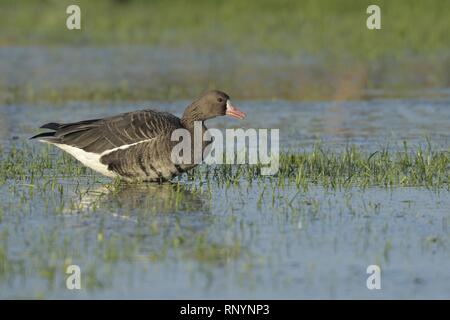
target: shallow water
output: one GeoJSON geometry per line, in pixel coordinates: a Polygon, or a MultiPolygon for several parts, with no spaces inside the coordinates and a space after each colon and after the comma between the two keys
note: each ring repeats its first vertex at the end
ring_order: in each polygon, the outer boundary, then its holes
{"type": "Polygon", "coordinates": [[[387,54],[376,59],[355,61],[352,56],[338,58],[323,51],[314,55],[300,51],[295,54],[278,54],[262,51],[243,51],[236,47],[211,48],[207,46],[203,47],[125,46],[96,47],[32,46],[23,47],[7,46],[0,48],[0,101],[15,102],[17,98],[27,101],[84,99],[103,100],[147,99],[158,98],[164,100],[191,98],[208,88],[224,88],[231,96],[250,100],[261,99],[313,100],[318,99],[341,100],[384,97],[403,97],[408,96],[416,98],[449,96],[450,79],[447,71],[450,61],[448,49],[429,57],[408,53],[397,56],[387,54]]]}
{"type": "MultiPolygon", "coordinates": [[[[406,141],[411,145],[419,145],[430,139],[440,148],[447,150],[450,143],[450,107],[450,97],[431,100],[409,100],[405,99],[334,102],[298,102],[276,101],[233,101],[238,107],[250,115],[240,122],[226,118],[218,118],[209,121],[207,126],[221,129],[230,128],[280,128],[280,148],[286,150],[293,148],[308,148],[315,142],[320,140],[331,146],[341,147],[350,143],[362,146],[370,151],[389,146],[394,150],[403,147],[402,142],[406,141]]],[[[34,104],[6,105],[0,106],[0,141],[6,146],[13,139],[24,139],[36,133],[39,126],[49,121],[58,121],[63,122],[102,117],[135,110],[148,108],[167,111],[180,117],[189,101],[166,102],[154,101],[130,102],[106,102],[98,103],[78,101],[57,105],[50,105],[42,103],[34,104]]]]}
{"type": "MultiPolygon", "coordinates": [[[[88,171],[75,176],[36,177],[33,183],[10,179],[0,185],[0,297],[93,298],[450,298],[450,238],[449,234],[450,200],[448,189],[428,189],[424,187],[378,187],[330,189],[315,185],[300,191],[294,186],[273,189],[269,183],[241,181],[238,185],[223,186],[212,183],[201,187],[187,183],[155,185],[122,185],[112,188],[107,180],[88,171]],[[65,265],[79,264],[82,274],[82,290],[66,290],[65,265]],[[366,268],[374,263],[382,268],[382,290],[368,290],[366,268]]],[[[402,149],[404,139],[412,146],[425,145],[427,136],[436,150],[448,150],[450,146],[450,99],[443,98],[438,100],[380,100],[345,102],[234,101],[248,116],[244,122],[211,120],[208,127],[280,128],[281,150],[309,150],[318,139],[329,148],[340,150],[353,143],[369,153],[387,146],[392,150],[402,149]]],[[[109,115],[141,108],[153,107],[180,115],[187,102],[133,102],[96,103],[77,101],[61,105],[27,104],[0,106],[0,145],[3,150],[26,143],[39,150],[39,142],[25,140],[37,132],[36,127],[48,121],[72,121],[109,115]]]]}

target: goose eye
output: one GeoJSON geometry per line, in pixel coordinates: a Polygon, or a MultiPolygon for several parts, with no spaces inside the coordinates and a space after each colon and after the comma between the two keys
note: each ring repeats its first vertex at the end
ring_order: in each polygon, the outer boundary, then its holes
{"type": "Polygon", "coordinates": [[[219,98],[217,99],[219,103],[223,102],[224,100],[221,98],[219,98]]]}

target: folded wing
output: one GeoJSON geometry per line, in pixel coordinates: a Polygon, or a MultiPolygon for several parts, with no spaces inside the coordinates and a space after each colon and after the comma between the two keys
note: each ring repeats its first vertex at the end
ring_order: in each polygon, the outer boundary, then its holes
{"type": "Polygon", "coordinates": [[[66,124],[50,123],[41,127],[56,131],[52,132],[46,132],[37,135],[31,138],[38,138],[50,143],[66,145],[81,149],[87,152],[99,154],[110,152],[119,148],[125,148],[130,145],[150,140],[165,134],[170,134],[174,130],[181,127],[180,120],[169,113],[159,112],[151,110],[143,110],[122,114],[117,116],[101,119],[95,119],[66,124]]]}

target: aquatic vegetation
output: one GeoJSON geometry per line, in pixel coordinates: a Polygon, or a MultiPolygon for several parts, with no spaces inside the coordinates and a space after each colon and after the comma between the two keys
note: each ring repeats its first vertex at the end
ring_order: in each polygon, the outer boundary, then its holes
{"type": "MultiPolygon", "coordinates": [[[[308,257],[309,264],[298,265],[302,260],[290,258],[292,249],[311,254],[310,249],[319,246],[323,251],[331,250],[326,244],[333,243],[342,255],[351,246],[358,256],[373,252],[370,258],[381,265],[391,265],[405,248],[400,240],[403,236],[393,233],[396,218],[417,222],[419,204],[403,190],[417,190],[418,194],[428,192],[441,199],[433,204],[437,219],[445,219],[445,201],[449,186],[449,152],[441,150],[434,151],[430,144],[426,148],[404,146],[404,150],[391,151],[387,148],[370,153],[351,145],[341,152],[332,152],[319,143],[309,150],[290,151],[280,154],[280,171],[274,176],[259,176],[260,166],[237,165],[201,166],[172,183],[161,184],[129,184],[105,178],[83,167],[68,155],[46,146],[39,147],[20,142],[0,151],[0,195],[4,200],[0,205],[0,295],[10,297],[21,291],[12,283],[37,283],[36,289],[29,288],[24,296],[42,298],[69,294],[64,288],[65,268],[72,264],[80,265],[83,273],[83,295],[99,296],[118,286],[136,287],[157,279],[163,274],[170,280],[171,269],[184,284],[179,286],[227,287],[241,293],[267,282],[267,274],[274,288],[287,288],[303,283],[314,287],[318,267],[314,265],[314,258],[308,257]],[[344,234],[337,237],[336,233],[345,223],[354,229],[351,236],[344,234]],[[399,193],[397,204],[391,208],[389,197],[391,193],[399,193]],[[383,223],[374,223],[381,217],[390,217],[383,223]],[[17,288],[8,295],[4,288],[17,288]],[[323,242],[316,240],[318,236],[327,238],[323,242]]],[[[450,238],[434,224],[413,237],[424,255],[437,251],[443,254],[450,238]]],[[[426,200],[424,206],[431,206],[426,200]]]]}
{"type": "MultiPolygon", "coordinates": [[[[367,3],[355,0],[166,1],[128,0],[77,1],[82,11],[82,31],[69,31],[64,26],[66,1],[28,1],[20,5],[11,0],[0,1],[0,70],[0,141],[0,298],[123,298],[124,287],[129,298],[241,298],[245,299],[302,298],[447,298],[450,291],[450,228],[450,157],[448,128],[449,46],[449,1],[433,0],[412,5],[409,0],[377,0],[382,10],[382,30],[370,32],[365,26],[367,3]],[[130,184],[100,176],[58,149],[26,141],[46,114],[65,122],[70,117],[103,116],[152,106],[179,114],[189,98],[209,88],[225,88],[254,115],[243,126],[283,128],[279,171],[273,176],[261,176],[262,165],[202,165],[167,184],[130,184]],[[376,264],[383,270],[383,290],[377,293],[366,289],[366,266],[376,264]],[[65,284],[68,265],[80,266],[82,290],[68,290],[65,284]],[[377,100],[371,97],[407,97],[414,99],[377,100]],[[425,144],[421,134],[431,134],[425,144]]],[[[223,123],[217,127],[223,129],[235,124],[223,123]]]]}
{"type": "Polygon", "coordinates": [[[390,152],[387,148],[370,154],[365,153],[354,146],[350,146],[342,153],[331,153],[317,144],[311,152],[285,153],[280,154],[280,170],[274,177],[268,179],[260,175],[261,165],[252,166],[246,165],[223,165],[214,167],[200,168],[193,173],[189,175],[189,179],[202,181],[202,174],[206,176],[205,180],[222,185],[228,186],[246,181],[251,182],[255,180],[271,184],[275,182],[282,187],[293,183],[298,187],[306,188],[310,183],[332,188],[354,186],[366,187],[371,186],[424,186],[449,188],[449,173],[450,159],[448,150],[435,152],[428,148],[424,150],[420,147],[415,150],[409,150],[405,142],[405,150],[401,152],[390,152]]]}
{"type": "MultiPolygon", "coordinates": [[[[385,149],[368,154],[354,146],[348,146],[344,152],[340,153],[329,152],[318,143],[311,151],[296,152],[285,152],[280,155],[280,169],[276,175],[268,178],[260,174],[262,165],[233,165],[201,166],[186,174],[184,178],[178,180],[181,184],[185,180],[195,185],[214,184],[228,187],[245,182],[251,183],[257,181],[282,186],[293,184],[299,187],[307,188],[308,184],[316,184],[331,188],[351,186],[406,186],[449,187],[450,151],[433,151],[430,146],[424,150],[420,147],[409,149],[405,141],[405,150],[401,152],[385,149]]],[[[46,181],[60,177],[69,177],[73,179],[82,176],[108,181],[85,168],[71,157],[47,146],[38,151],[27,145],[21,147],[13,146],[9,152],[5,152],[1,155],[0,170],[0,182],[10,179],[32,185],[37,178],[42,178],[46,181]]]]}

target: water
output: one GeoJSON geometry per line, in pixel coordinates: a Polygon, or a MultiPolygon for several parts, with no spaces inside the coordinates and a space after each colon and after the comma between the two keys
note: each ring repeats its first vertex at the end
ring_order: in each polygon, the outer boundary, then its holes
{"type": "MultiPolygon", "coordinates": [[[[402,143],[405,139],[412,145],[417,145],[429,138],[445,151],[450,143],[450,108],[448,108],[450,97],[431,100],[400,100],[374,100],[343,102],[297,102],[275,101],[233,101],[238,107],[250,115],[240,123],[227,118],[213,119],[208,122],[209,127],[223,128],[280,128],[280,147],[285,150],[301,147],[307,148],[320,139],[339,148],[350,143],[374,150],[390,145],[394,150],[398,147],[403,148],[402,143]]],[[[67,121],[96,118],[141,109],[150,108],[167,111],[180,117],[189,101],[164,102],[156,101],[128,102],[97,102],[75,101],[57,105],[39,104],[2,105],[0,109],[0,141],[7,145],[11,138],[26,138],[36,133],[36,128],[49,121],[67,121]]]]}
{"type": "MultiPolygon", "coordinates": [[[[306,191],[290,185],[273,189],[269,180],[250,183],[244,179],[229,186],[206,182],[201,186],[184,181],[177,185],[112,185],[108,179],[76,167],[71,174],[62,174],[54,168],[32,178],[0,180],[0,298],[342,298],[450,298],[449,239],[450,200],[448,188],[404,187],[385,188],[377,186],[328,189],[312,183],[306,191]],[[81,267],[82,290],[66,289],[66,267],[72,263],[81,267]],[[367,267],[374,264],[382,268],[382,290],[367,290],[367,267]]],[[[358,94],[365,70],[357,72],[341,83],[326,63],[315,57],[277,57],[265,54],[246,56],[236,51],[203,51],[184,49],[180,51],[149,48],[27,48],[9,47],[0,49],[0,148],[5,155],[15,146],[20,150],[32,148],[32,153],[25,153],[29,166],[34,165],[43,147],[39,142],[28,140],[44,122],[72,121],[102,117],[143,108],[154,108],[180,115],[194,96],[213,84],[220,88],[228,88],[242,98],[257,96],[262,100],[233,100],[234,104],[249,115],[243,122],[222,118],[209,121],[207,126],[221,128],[280,128],[280,149],[289,152],[309,151],[318,140],[331,151],[342,152],[349,145],[356,145],[369,154],[387,147],[391,151],[403,150],[403,140],[414,149],[432,142],[433,150],[448,151],[450,146],[450,97],[448,89],[403,92],[403,98],[380,99],[393,94],[385,90],[372,89],[358,94]],[[105,90],[105,97],[118,91],[137,93],[132,97],[184,97],[188,100],[156,101],[106,101],[103,96],[99,99],[77,99],[89,90],[105,90]],[[322,86],[333,89],[333,102],[290,102],[270,97],[296,98],[306,96],[305,91],[322,86]],[[15,99],[13,92],[25,92],[25,99],[15,99]],[[368,99],[343,101],[354,95],[368,99]],[[65,102],[50,102],[54,94],[65,102]]],[[[402,76],[424,82],[413,69],[399,64],[378,62],[381,66],[366,66],[370,81],[395,85],[402,76]]],[[[60,168],[74,166],[53,148],[50,157],[58,159],[60,168]]],[[[415,59],[411,64],[420,65],[415,59]]]]}
{"type": "MultiPolygon", "coordinates": [[[[242,180],[239,185],[227,187],[211,183],[211,190],[201,190],[189,184],[173,185],[121,185],[116,189],[108,187],[110,180],[89,172],[71,177],[63,176],[45,183],[45,177],[37,177],[33,185],[9,179],[0,186],[0,297],[5,298],[23,297],[36,298],[358,298],[446,298],[450,297],[449,244],[450,198],[446,189],[431,190],[424,187],[377,187],[328,190],[315,184],[301,193],[293,186],[265,191],[266,196],[260,200],[260,194],[268,185],[242,180]],[[82,290],[67,290],[65,267],[71,264],[79,265],[82,273],[82,290]],[[382,268],[382,290],[368,290],[366,268],[374,263],[382,268]]],[[[306,102],[234,101],[249,116],[242,123],[222,118],[210,121],[209,127],[280,128],[282,150],[308,150],[318,139],[332,149],[341,150],[348,144],[355,144],[370,152],[388,146],[393,150],[403,148],[403,140],[414,146],[424,145],[428,136],[436,149],[446,150],[450,147],[449,99],[434,100],[382,100],[343,102],[306,102]]],[[[39,104],[4,105],[0,107],[0,142],[3,150],[29,143],[38,151],[41,147],[38,142],[26,140],[40,124],[50,121],[71,121],[110,115],[146,107],[155,107],[180,115],[188,101],[164,102],[95,103],[76,101],[59,105],[39,104]]]]}
{"type": "Polygon", "coordinates": [[[271,53],[262,51],[241,51],[238,46],[214,48],[207,46],[169,48],[162,46],[142,46],[76,47],[56,46],[52,47],[34,46],[20,47],[0,47],[0,101],[15,101],[16,95],[34,100],[58,97],[62,100],[84,98],[109,100],[113,97],[137,99],[159,98],[163,100],[194,97],[206,89],[222,88],[233,97],[270,100],[276,98],[295,100],[316,99],[342,100],[381,97],[448,97],[450,81],[448,76],[449,54],[446,50],[430,57],[409,53],[396,57],[387,55],[374,60],[355,61],[354,57],[338,58],[327,55],[326,50],[319,54],[312,55],[301,51],[293,55],[271,53]]]}

